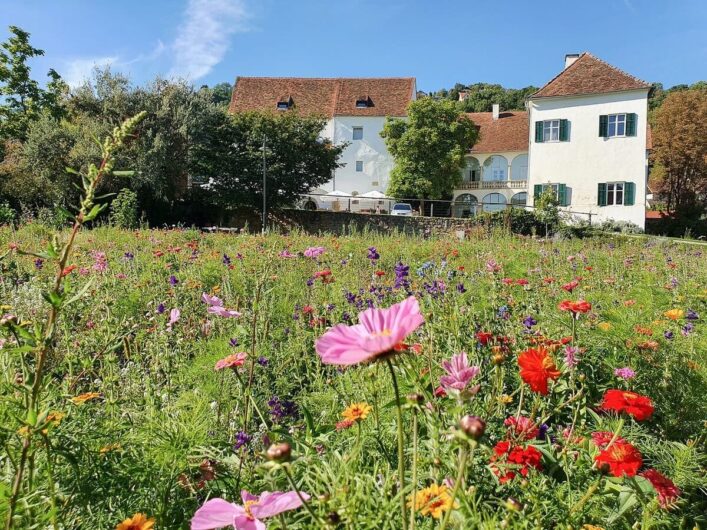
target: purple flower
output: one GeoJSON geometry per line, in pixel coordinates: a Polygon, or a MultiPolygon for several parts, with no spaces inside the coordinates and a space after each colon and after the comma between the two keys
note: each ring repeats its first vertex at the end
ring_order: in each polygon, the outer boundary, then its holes
{"type": "Polygon", "coordinates": [[[268,366],[269,362],[269,361],[266,357],[262,356],[261,356],[257,359],[257,363],[261,366],[265,367],[268,366]]]}
{"type": "Polygon", "coordinates": [[[248,444],[252,440],[252,436],[243,431],[241,431],[236,434],[236,439],[233,447],[234,451],[235,451],[248,444]]]}
{"type": "Polygon", "coordinates": [[[107,258],[105,253],[97,251],[93,253],[94,262],[93,269],[99,272],[105,272],[108,268],[108,263],[107,258]]]}
{"type": "Polygon", "coordinates": [[[681,334],[686,337],[693,331],[694,327],[695,326],[691,323],[687,323],[686,325],[681,328],[681,334]]]}
{"type": "Polygon", "coordinates": [[[693,310],[692,309],[688,309],[686,313],[685,318],[687,320],[698,320],[699,318],[698,314],[693,310]]]}
{"type": "Polygon", "coordinates": [[[165,305],[162,303],[161,303],[157,306],[157,310],[156,310],[158,314],[163,314],[165,311],[165,305]]]}
{"type": "MultiPolygon", "coordinates": [[[[440,384],[447,392],[454,391],[460,393],[464,392],[471,381],[474,378],[479,374],[480,370],[479,366],[470,366],[467,355],[464,351],[459,354],[453,355],[449,361],[443,361],[442,366],[447,374],[440,378],[440,384]]],[[[471,395],[476,394],[481,386],[477,385],[468,390],[471,395]]]]}
{"type": "Polygon", "coordinates": [[[178,285],[179,281],[174,275],[171,275],[169,279],[169,281],[170,285],[174,286],[178,285]]]}
{"type": "Polygon", "coordinates": [[[666,330],[664,333],[664,335],[665,339],[670,340],[672,340],[674,337],[674,333],[670,330],[666,330]]]}
{"type": "Polygon", "coordinates": [[[231,265],[231,259],[228,255],[224,253],[223,256],[222,261],[225,266],[231,265]]]}
{"type": "Polygon", "coordinates": [[[237,347],[239,344],[239,342],[237,338],[231,338],[229,341],[229,345],[232,347],[237,347]]]}
{"type": "Polygon", "coordinates": [[[536,325],[537,325],[537,321],[531,316],[526,316],[524,320],[523,321],[523,325],[527,328],[529,329],[536,325]]]}
{"type": "Polygon", "coordinates": [[[37,270],[41,270],[43,267],[43,260],[39,258],[36,258],[34,262],[35,267],[37,270]]]}
{"type": "Polygon", "coordinates": [[[636,373],[635,371],[628,367],[624,367],[622,368],[618,368],[614,370],[614,375],[622,379],[627,380],[631,379],[635,377],[636,373]]]}
{"type": "Polygon", "coordinates": [[[372,261],[376,261],[381,258],[375,247],[369,247],[368,250],[368,259],[372,261]]]}
{"type": "Polygon", "coordinates": [[[274,422],[277,423],[287,418],[296,418],[298,415],[298,410],[297,406],[294,402],[286,400],[280,400],[279,396],[274,396],[268,401],[268,405],[270,408],[270,414],[274,422]]]}
{"type": "Polygon", "coordinates": [[[500,318],[506,320],[510,318],[510,313],[508,307],[504,305],[499,308],[497,314],[498,318],[500,318]]]}
{"type": "Polygon", "coordinates": [[[322,247],[309,247],[303,252],[304,256],[310,258],[315,259],[325,252],[325,249],[322,247]]]}
{"type": "Polygon", "coordinates": [[[132,261],[134,259],[134,255],[133,253],[128,251],[124,253],[124,259],[128,261],[132,261]]]}
{"type": "Polygon", "coordinates": [[[456,287],[457,291],[461,294],[465,293],[467,291],[463,283],[460,282],[456,287]]]}
{"type": "Polygon", "coordinates": [[[395,267],[395,280],[394,285],[396,289],[404,288],[406,289],[410,286],[408,278],[409,274],[409,266],[404,265],[402,262],[398,262],[395,267]]]}

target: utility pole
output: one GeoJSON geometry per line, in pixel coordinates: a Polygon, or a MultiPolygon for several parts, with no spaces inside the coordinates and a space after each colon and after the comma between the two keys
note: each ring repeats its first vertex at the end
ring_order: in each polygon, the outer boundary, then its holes
{"type": "Polygon", "coordinates": [[[266,138],[264,135],[263,139],[262,150],[263,155],[262,164],[263,179],[262,186],[263,192],[262,215],[262,220],[261,222],[263,235],[266,231],[267,223],[267,199],[266,176],[266,138]]]}

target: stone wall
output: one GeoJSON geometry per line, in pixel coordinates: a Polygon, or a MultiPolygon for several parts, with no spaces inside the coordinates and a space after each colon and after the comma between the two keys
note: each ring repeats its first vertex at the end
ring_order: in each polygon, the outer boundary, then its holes
{"type": "MultiPolygon", "coordinates": [[[[321,210],[313,211],[293,209],[284,209],[269,213],[269,227],[287,232],[296,228],[311,234],[325,233],[339,235],[366,230],[386,234],[396,231],[407,234],[427,235],[454,234],[458,231],[466,231],[472,228],[472,224],[469,220],[454,218],[428,217],[410,217],[342,212],[334,212],[321,210]]],[[[253,232],[262,230],[259,212],[240,210],[229,216],[226,226],[232,228],[246,229],[253,232]]]]}

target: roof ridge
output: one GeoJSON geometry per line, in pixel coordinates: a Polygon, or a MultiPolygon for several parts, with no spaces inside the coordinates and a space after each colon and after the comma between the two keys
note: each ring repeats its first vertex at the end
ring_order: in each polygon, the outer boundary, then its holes
{"type": "Polygon", "coordinates": [[[574,67],[584,56],[588,55],[593,57],[594,56],[585,51],[580,53],[579,57],[568,67],[564,68],[535,92],[528,97],[528,99],[533,97],[544,89],[552,83],[558,78],[570,69],[574,67]]]}
{"type": "Polygon", "coordinates": [[[359,80],[413,80],[417,79],[413,76],[387,77],[307,77],[285,76],[238,76],[237,79],[259,79],[282,80],[303,80],[326,81],[336,81],[359,80]]]}
{"type": "Polygon", "coordinates": [[[586,55],[602,63],[608,67],[613,69],[631,78],[640,83],[646,84],[648,89],[653,85],[644,80],[633,75],[625,71],[624,70],[613,65],[594,55],[590,52],[583,52],[583,55],[586,55]]]}

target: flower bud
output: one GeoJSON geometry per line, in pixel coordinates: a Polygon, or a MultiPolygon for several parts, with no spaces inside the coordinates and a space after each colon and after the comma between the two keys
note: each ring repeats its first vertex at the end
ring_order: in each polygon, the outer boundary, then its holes
{"type": "Polygon", "coordinates": [[[478,440],[484,435],[486,426],[485,422],[477,416],[466,415],[460,419],[459,425],[460,429],[467,435],[473,439],[478,440]]]}
{"type": "Polygon", "coordinates": [[[273,444],[267,449],[266,456],[268,460],[273,461],[280,463],[288,462],[291,458],[291,446],[285,442],[273,444]]]}
{"type": "Polygon", "coordinates": [[[502,353],[497,353],[492,356],[492,361],[495,365],[499,365],[503,363],[505,361],[505,357],[502,353]]]}
{"type": "Polygon", "coordinates": [[[506,508],[512,511],[520,511],[524,508],[523,507],[521,503],[515,499],[511,497],[509,497],[506,501],[505,506],[506,504],[506,508]]]}
{"type": "Polygon", "coordinates": [[[424,396],[418,393],[409,393],[406,397],[409,404],[412,405],[422,405],[424,401],[424,396]]]}
{"type": "Polygon", "coordinates": [[[0,318],[0,327],[8,326],[11,325],[15,325],[18,323],[18,319],[15,315],[7,314],[0,318]]]}

